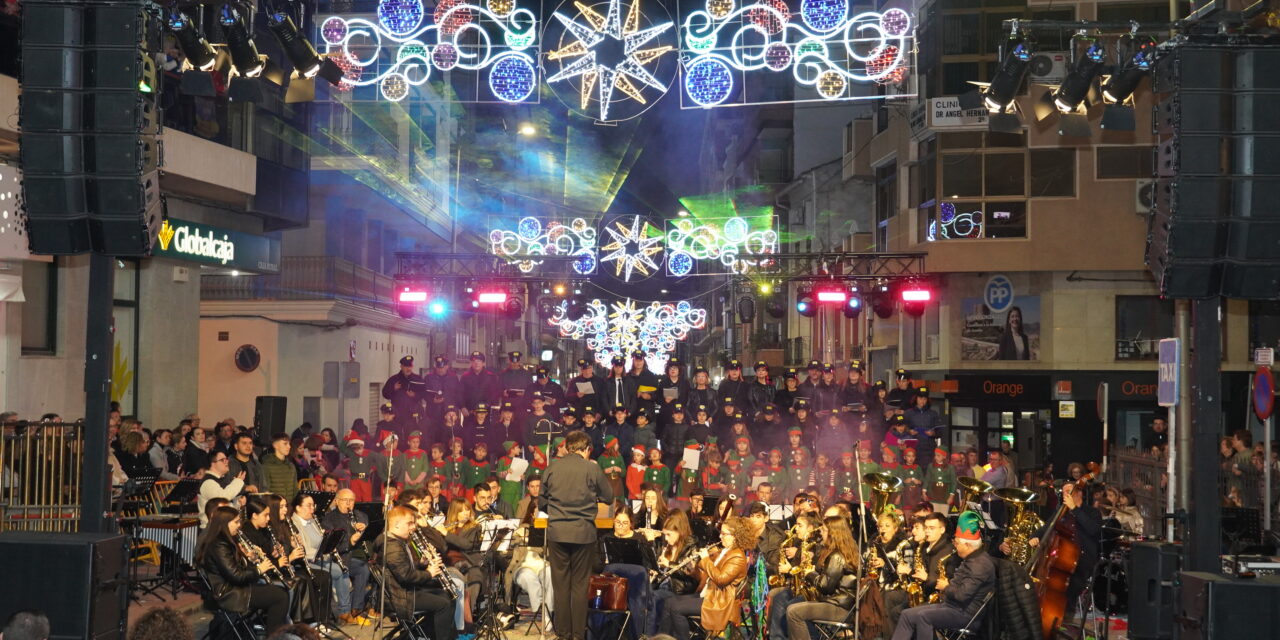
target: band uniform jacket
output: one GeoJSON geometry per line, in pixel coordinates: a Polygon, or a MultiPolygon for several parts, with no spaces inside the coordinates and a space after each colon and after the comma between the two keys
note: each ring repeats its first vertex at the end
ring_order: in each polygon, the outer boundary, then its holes
{"type": "Polygon", "coordinates": [[[615,407],[620,406],[625,407],[629,413],[634,413],[638,399],[637,396],[638,382],[637,378],[625,375],[617,377],[611,375],[603,380],[603,404],[595,408],[607,415],[611,415],[615,407]]]}
{"type": "Polygon", "coordinates": [[[472,412],[479,403],[497,404],[501,397],[500,382],[496,374],[485,367],[478,373],[469,369],[458,378],[462,393],[464,407],[472,412]]]}
{"type": "Polygon", "coordinates": [[[416,414],[421,414],[426,388],[426,381],[416,373],[405,374],[398,372],[388,378],[382,389],[382,396],[392,404],[398,422],[405,424],[416,414]]]}
{"type": "Polygon", "coordinates": [[[614,496],[608,480],[597,464],[573,452],[566,456],[552,461],[543,479],[543,503],[548,514],[547,539],[553,542],[584,544],[594,543],[598,538],[594,520],[598,503],[611,503],[614,496]]]}
{"type": "Polygon", "coordinates": [[[210,584],[212,595],[222,609],[234,613],[248,613],[251,596],[251,587],[259,582],[259,575],[256,568],[249,563],[230,541],[220,538],[214,542],[208,550],[202,564],[202,568],[210,584]]]}
{"type": "Polygon", "coordinates": [[[698,563],[703,576],[700,592],[704,595],[701,610],[701,624],[710,636],[717,634],[727,628],[729,624],[740,624],[740,608],[738,604],[738,592],[747,575],[747,561],[745,553],[741,549],[733,548],[716,562],[721,552],[713,552],[698,563]]]}

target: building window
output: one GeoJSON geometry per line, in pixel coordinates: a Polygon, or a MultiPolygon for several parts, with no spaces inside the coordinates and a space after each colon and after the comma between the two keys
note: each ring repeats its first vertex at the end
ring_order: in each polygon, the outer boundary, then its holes
{"type": "Polygon", "coordinates": [[[1280,301],[1249,301],[1249,357],[1251,361],[1254,349],[1268,347],[1280,350],[1280,301]]]}
{"type": "Polygon", "coordinates": [[[927,241],[970,239],[1002,239],[1027,237],[1026,201],[965,201],[943,202],[930,209],[929,224],[926,236],[927,241]]]}
{"type": "Polygon", "coordinates": [[[52,355],[56,353],[57,308],[57,297],[58,273],[55,262],[27,262],[23,265],[22,280],[22,290],[25,301],[22,305],[22,320],[21,351],[23,355],[52,355]]]}
{"type": "Polygon", "coordinates": [[[1155,360],[1158,356],[1158,342],[1161,338],[1172,337],[1174,330],[1173,322],[1174,308],[1174,301],[1153,296],[1116,296],[1116,313],[1115,358],[1119,360],[1155,360]]]}
{"type": "Polygon", "coordinates": [[[896,215],[898,207],[897,196],[897,164],[895,160],[875,168],[876,184],[875,204],[876,208],[876,249],[880,251],[887,250],[888,233],[887,228],[889,219],[896,215]]]}
{"type": "Polygon", "coordinates": [[[1076,195],[1075,183],[1076,151],[1072,149],[1031,149],[1029,153],[1030,165],[1030,197],[1072,197],[1076,195]]]}
{"type": "Polygon", "coordinates": [[[1128,179],[1151,178],[1154,174],[1153,146],[1100,146],[1095,149],[1095,171],[1097,179],[1128,179]]]}

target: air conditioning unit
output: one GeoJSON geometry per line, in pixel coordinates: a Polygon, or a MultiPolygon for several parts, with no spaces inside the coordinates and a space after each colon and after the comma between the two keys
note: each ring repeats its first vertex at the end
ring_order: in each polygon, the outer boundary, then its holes
{"type": "Polygon", "coordinates": [[[1145,217],[1150,214],[1154,203],[1156,184],[1156,180],[1135,180],[1135,210],[1137,214],[1145,217]]]}
{"type": "Polygon", "coordinates": [[[1028,69],[1029,83],[1054,86],[1060,85],[1065,79],[1070,65],[1070,53],[1061,51],[1044,51],[1035,53],[1030,59],[1028,69]]]}
{"type": "Polygon", "coordinates": [[[940,360],[940,336],[936,334],[925,336],[925,354],[926,362],[936,362],[940,360]]]}

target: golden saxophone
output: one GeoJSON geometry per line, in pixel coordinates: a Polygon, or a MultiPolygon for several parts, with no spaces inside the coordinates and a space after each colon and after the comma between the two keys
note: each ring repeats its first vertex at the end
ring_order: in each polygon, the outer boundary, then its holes
{"type": "MultiPolygon", "coordinates": [[[[768,577],[767,583],[770,588],[777,588],[787,586],[787,577],[780,572],[768,577]]],[[[795,535],[795,525],[788,531],[779,547],[779,553],[781,554],[785,548],[793,542],[795,535]]]]}
{"type": "MultiPolygon", "coordinates": [[[[919,580],[912,577],[908,576],[903,587],[908,596],[908,607],[918,606],[926,603],[926,597],[924,593],[923,580],[919,580]]],[[[925,570],[923,562],[924,543],[922,543],[915,548],[912,570],[913,574],[920,571],[925,570]]]]}
{"type": "MultiPolygon", "coordinates": [[[[937,564],[937,573],[940,579],[941,578],[945,577],[945,561],[954,553],[950,553],[940,558],[937,564]]],[[[930,603],[939,603],[942,599],[942,590],[936,589],[934,593],[929,596],[928,601],[930,603]]]]}
{"type": "Polygon", "coordinates": [[[808,539],[801,541],[798,564],[793,566],[791,573],[791,589],[793,594],[802,597],[807,601],[815,601],[819,599],[819,591],[804,578],[815,571],[814,558],[814,542],[812,542],[813,535],[808,539]]]}

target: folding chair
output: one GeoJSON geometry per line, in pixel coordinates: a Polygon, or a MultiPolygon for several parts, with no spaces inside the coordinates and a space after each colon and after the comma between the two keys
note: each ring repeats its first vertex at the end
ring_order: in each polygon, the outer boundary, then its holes
{"type": "Polygon", "coordinates": [[[197,587],[202,601],[205,607],[213,612],[213,619],[201,640],[220,640],[228,636],[227,630],[233,635],[236,640],[256,640],[257,635],[254,629],[255,624],[261,624],[262,613],[239,614],[230,612],[222,608],[213,596],[212,588],[205,575],[202,571],[196,571],[197,587]]]}
{"type": "Polygon", "coordinates": [[[841,620],[811,620],[810,622],[819,633],[822,640],[832,640],[843,637],[852,637],[855,633],[856,608],[851,608],[841,620]]]}
{"type": "Polygon", "coordinates": [[[964,626],[958,629],[946,630],[935,630],[935,636],[942,640],[963,640],[967,638],[975,637],[982,632],[982,624],[986,610],[990,604],[994,595],[994,591],[985,596],[979,608],[964,626]]]}
{"type": "Polygon", "coordinates": [[[297,481],[297,486],[300,491],[318,491],[319,488],[314,477],[307,477],[297,481]]]}

